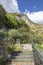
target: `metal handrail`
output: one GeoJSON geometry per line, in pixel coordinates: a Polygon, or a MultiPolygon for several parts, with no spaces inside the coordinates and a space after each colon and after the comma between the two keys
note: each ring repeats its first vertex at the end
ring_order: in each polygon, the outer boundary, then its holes
{"type": "Polygon", "coordinates": [[[43,54],[41,54],[40,50],[38,50],[34,43],[32,43],[33,53],[34,53],[34,58],[36,58],[35,62],[37,63],[37,65],[39,64],[40,65],[41,63],[42,62],[42,65],[43,65],[43,54]],[[41,61],[40,64],[39,64],[39,62],[37,63],[37,59],[38,59],[38,61],[41,61]],[[36,57],[35,57],[36,56],[36,57]]]}

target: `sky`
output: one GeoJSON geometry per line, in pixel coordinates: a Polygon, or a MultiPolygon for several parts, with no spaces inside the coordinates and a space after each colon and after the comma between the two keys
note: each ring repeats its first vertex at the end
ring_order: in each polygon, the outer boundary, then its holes
{"type": "Polygon", "coordinates": [[[43,0],[0,0],[0,4],[3,5],[3,6],[7,12],[12,13],[18,12],[19,13],[23,13],[27,15],[30,19],[31,20],[36,23],[43,23],[43,0]]]}

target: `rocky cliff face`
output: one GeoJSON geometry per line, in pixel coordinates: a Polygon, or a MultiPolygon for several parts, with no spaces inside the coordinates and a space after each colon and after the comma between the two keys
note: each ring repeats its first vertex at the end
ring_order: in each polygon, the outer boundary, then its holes
{"type": "Polygon", "coordinates": [[[23,20],[31,27],[33,31],[37,31],[38,34],[43,32],[43,25],[34,23],[29,19],[27,15],[23,14],[20,14],[16,13],[16,18],[18,21],[23,20]]]}
{"type": "MultiPolygon", "coordinates": [[[[9,16],[11,17],[12,15],[13,20],[14,18],[13,17],[17,18],[15,19],[20,22],[21,22],[21,20],[25,21],[31,28],[35,29],[39,30],[37,29],[42,29],[43,32],[43,25],[36,24],[31,21],[28,17],[27,15],[19,13],[8,13],[8,17],[9,16]],[[15,16],[15,15],[16,15],[17,16],[15,16]],[[10,15],[9,15],[9,14],[10,14],[10,15]]],[[[5,27],[4,23],[4,22],[8,23],[5,21],[5,16],[6,12],[2,6],[0,4],[0,29],[2,26],[2,28],[5,27]],[[3,25],[4,25],[4,26],[3,26],[3,25]]]]}
{"type": "Polygon", "coordinates": [[[17,14],[16,19],[20,21],[20,20],[24,20],[29,26],[32,26],[36,23],[34,23],[29,19],[27,15],[23,14],[17,14]]]}
{"type": "Polygon", "coordinates": [[[4,15],[5,11],[3,7],[0,5],[0,29],[3,23],[2,20],[4,19],[4,15]]]}
{"type": "Polygon", "coordinates": [[[6,12],[3,7],[4,6],[0,5],[0,15],[3,14],[7,13],[6,12]]]}

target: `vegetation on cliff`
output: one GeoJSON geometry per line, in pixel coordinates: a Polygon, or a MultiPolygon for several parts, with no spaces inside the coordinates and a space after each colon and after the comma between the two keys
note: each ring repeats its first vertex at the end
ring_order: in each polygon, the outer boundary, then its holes
{"type": "MultiPolygon", "coordinates": [[[[6,32],[8,35],[10,39],[10,37],[16,41],[16,40],[18,37],[21,41],[21,43],[31,43],[33,41],[39,43],[43,43],[43,26],[38,24],[36,24],[32,22],[30,22],[32,21],[27,18],[27,15],[14,13],[15,14],[11,13],[6,13],[6,12],[0,5],[1,10],[0,17],[0,23],[1,21],[0,25],[0,29],[4,30],[2,29],[4,29],[5,32],[7,28],[7,32],[6,32]],[[29,24],[26,23],[27,20],[29,24]],[[26,16],[26,21],[25,19],[26,16]],[[24,19],[23,17],[24,15],[24,19]],[[31,27],[30,25],[31,23],[31,27]],[[2,14],[1,15],[1,13],[2,13],[2,14]]],[[[16,43],[16,42],[15,41],[15,43],[16,43]]]]}

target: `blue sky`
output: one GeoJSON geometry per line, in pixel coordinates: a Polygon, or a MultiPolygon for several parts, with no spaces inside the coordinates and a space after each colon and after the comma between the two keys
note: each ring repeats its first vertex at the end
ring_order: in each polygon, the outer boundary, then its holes
{"type": "Polygon", "coordinates": [[[3,5],[3,6],[7,12],[12,13],[18,12],[19,13],[23,13],[27,15],[30,19],[31,20],[36,23],[43,23],[43,0],[0,0],[0,4],[3,5]]]}
{"type": "Polygon", "coordinates": [[[20,11],[23,12],[27,9],[28,10],[31,12],[42,11],[43,11],[43,0],[17,0],[20,11]]]}

